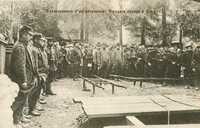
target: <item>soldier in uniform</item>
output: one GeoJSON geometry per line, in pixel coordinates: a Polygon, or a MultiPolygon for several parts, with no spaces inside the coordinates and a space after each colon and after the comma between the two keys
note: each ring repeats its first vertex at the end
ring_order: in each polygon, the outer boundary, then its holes
{"type": "MultiPolygon", "coordinates": [[[[41,86],[42,90],[41,94],[43,95],[41,96],[45,96],[46,95],[47,85],[46,86],[47,82],[47,79],[49,71],[48,57],[46,51],[47,42],[46,38],[42,37],[41,39],[40,37],[40,44],[41,44],[39,49],[38,64],[39,81],[39,83],[41,86]]],[[[44,98],[44,97],[40,97],[40,102],[41,104],[45,104],[46,102],[44,98]]]]}
{"type": "Polygon", "coordinates": [[[78,76],[80,72],[80,67],[82,54],[81,50],[78,45],[78,42],[74,42],[73,45],[73,46],[70,51],[69,61],[70,61],[71,76],[73,79],[73,80],[77,80],[76,79],[78,76]]]}
{"type": "Polygon", "coordinates": [[[101,48],[100,43],[97,43],[96,50],[94,50],[93,55],[93,61],[94,65],[93,69],[95,74],[98,75],[99,75],[99,72],[100,66],[102,62],[101,58],[102,59],[101,55],[102,57],[101,53],[102,55],[101,50],[101,48]]]}
{"type": "Polygon", "coordinates": [[[122,56],[123,56],[122,50],[118,44],[113,52],[114,52],[114,71],[116,75],[121,75],[122,73],[122,66],[123,60],[122,56]]]}
{"type": "Polygon", "coordinates": [[[130,76],[131,72],[130,71],[131,67],[130,66],[130,48],[126,47],[125,46],[123,52],[124,50],[123,54],[124,52],[123,56],[124,54],[123,59],[123,76],[130,76]]]}
{"type": "Polygon", "coordinates": [[[199,89],[200,81],[200,45],[197,45],[194,51],[194,52],[192,60],[192,73],[193,75],[192,74],[193,78],[193,83],[197,90],[199,89]]]}
{"type": "Polygon", "coordinates": [[[87,77],[91,77],[92,75],[93,64],[93,60],[92,49],[87,46],[87,48],[86,46],[84,51],[83,58],[83,73],[82,71],[83,75],[83,76],[87,77]]]}
{"type": "Polygon", "coordinates": [[[100,71],[100,75],[105,78],[107,78],[109,74],[109,62],[110,64],[109,59],[109,53],[107,47],[106,43],[105,45],[104,43],[103,48],[101,51],[101,60],[100,71]]]}
{"type": "Polygon", "coordinates": [[[136,49],[133,47],[131,47],[130,50],[130,56],[128,60],[129,60],[129,68],[128,68],[131,76],[135,76],[136,74],[136,64],[137,60],[136,53],[136,49]]]}
{"type": "Polygon", "coordinates": [[[64,62],[64,71],[65,77],[68,76],[69,78],[70,74],[70,70],[71,72],[70,68],[70,64],[71,64],[69,60],[70,56],[70,46],[66,45],[64,49],[65,49],[64,62]]]}
{"type": "Polygon", "coordinates": [[[171,49],[170,47],[166,53],[166,66],[165,77],[176,78],[180,77],[179,76],[179,74],[178,61],[177,63],[178,58],[176,53],[176,49],[173,47],[171,47],[171,49]]]}
{"type": "MultiPolygon", "coordinates": [[[[182,68],[181,68],[183,73],[184,73],[183,77],[188,79],[188,84],[191,86],[193,86],[192,79],[191,81],[192,77],[192,67],[191,63],[192,65],[193,52],[193,48],[191,43],[189,42],[188,41],[185,47],[185,49],[181,55],[181,64],[182,68]]],[[[187,88],[189,88],[189,86],[184,87],[187,88]]]]}
{"type": "Polygon", "coordinates": [[[64,65],[66,64],[65,59],[66,52],[65,47],[65,43],[63,42],[58,51],[59,55],[58,53],[58,78],[63,78],[65,73],[63,69],[65,69],[64,65]]]}
{"type": "Polygon", "coordinates": [[[31,34],[32,29],[31,28],[27,26],[24,26],[20,29],[19,34],[19,42],[17,42],[14,46],[12,53],[11,62],[11,79],[18,84],[19,88],[18,96],[15,99],[15,100],[12,105],[13,114],[13,118],[14,124],[18,124],[22,121],[23,122],[29,122],[31,121],[25,118],[23,113],[24,107],[28,101],[29,95],[33,88],[36,86],[37,82],[37,72],[36,65],[34,65],[32,52],[30,48],[28,45],[30,41],[32,38],[32,32],[31,34]]]}
{"type": "Polygon", "coordinates": [[[156,62],[157,51],[154,47],[153,49],[153,45],[150,45],[148,48],[147,57],[146,58],[145,71],[145,75],[149,77],[151,77],[155,76],[155,75],[157,71],[156,70],[156,65],[157,67],[156,62]]]}
{"type": "Polygon", "coordinates": [[[166,53],[165,48],[161,47],[158,49],[157,60],[157,69],[156,76],[159,77],[164,77],[165,76],[166,64],[166,60],[165,51],[166,53]]]}
{"type": "Polygon", "coordinates": [[[54,46],[53,38],[49,37],[51,38],[48,38],[48,44],[47,51],[48,61],[49,67],[49,71],[47,79],[46,90],[46,95],[56,95],[52,90],[51,86],[52,84],[52,83],[55,79],[56,74],[55,73],[57,69],[56,64],[56,55],[55,50],[53,44],[54,46]]]}
{"type": "Polygon", "coordinates": [[[137,57],[136,60],[137,58],[135,66],[136,68],[136,72],[135,76],[142,77],[144,77],[145,73],[145,68],[146,54],[146,50],[144,46],[145,45],[141,45],[137,50],[136,57],[137,57]]]}

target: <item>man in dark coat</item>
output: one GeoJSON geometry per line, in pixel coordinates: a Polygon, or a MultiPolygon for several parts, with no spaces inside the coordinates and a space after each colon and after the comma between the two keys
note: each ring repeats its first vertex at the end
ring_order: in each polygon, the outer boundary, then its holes
{"type": "Polygon", "coordinates": [[[182,67],[182,71],[184,75],[184,79],[185,78],[189,79],[187,80],[187,84],[191,85],[189,86],[184,87],[186,88],[190,88],[190,86],[193,86],[192,77],[192,64],[193,52],[193,48],[191,43],[190,42],[185,46],[185,50],[184,50],[181,55],[180,62],[182,67]]]}
{"type": "Polygon", "coordinates": [[[28,98],[29,95],[32,89],[36,86],[37,80],[37,73],[35,65],[34,65],[32,53],[30,47],[27,46],[32,38],[32,30],[31,28],[27,26],[24,26],[20,29],[19,34],[19,42],[16,43],[14,47],[12,52],[11,63],[11,79],[18,84],[19,88],[18,96],[15,99],[15,100],[12,105],[13,114],[13,118],[14,124],[18,124],[22,121],[27,122],[29,122],[29,120],[25,119],[23,115],[24,106],[26,105],[28,98]]]}
{"type": "Polygon", "coordinates": [[[48,46],[47,51],[48,61],[49,67],[49,71],[47,79],[46,90],[46,94],[49,95],[56,95],[52,90],[51,85],[52,87],[52,83],[55,79],[55,73],[57,69],[56,64],[56,55],[54,47],[54,42],[53,38],[49,37],[51,38],[48,38],[48,46]]]}
{"type": "Polygon", "coordinates": [[[78,76],[80,72],[80,66],[82,54],[81,50],[78,45],[77,42],[74,42],[72,49],[70,51],[70,57],[69,57],[71,72],[71,78],[72,76],[73,80],[77,80],[76,79],[78,76]]]}
{"type": "Polygon", "coordinates": [[[30,113],[31,114],[35,116],[39,116],[41,114],[38,112],[43,110],[40,106],[39,108],[39,103],[37,106],[37,103],[39,100],[42,87],[43,85],[44,87],[44,82],[46,82],[46,80],[48,69],[44,64],[42,55],[42,51],[41,51],[44,41],[42,39],[42,34],[38,34],[40,33],[33,35],[33,46],[32,50],[33,54],[34,59],[33,57],[34,62],[37,67],[38,79],[38,86],[34,87],[30,94],[30,98],[31,98],[29,103],[31,104],[28,106],[31,106],[29,111],[30,113]]]}
{"type": "Polygon", "coordinates": [[[192,63],[192,73],[193,83],[197,90],[198,88],[199,90],[200,80],[200,45],[198,45],[195,49],[193,54],[192,63]]]}
{"type": "Polygon", "coordinates": [[[179,69],[179,65],[177,59],[178,61],[178,57],[176,53],[176,49],[175,49],[172,47],[168,49],[168,52],[167,50],[165,54],[166,58],[166,66],[165,77],[176,78],[178,78],[180,76],[179,71],[180,73],[179,69]]]}

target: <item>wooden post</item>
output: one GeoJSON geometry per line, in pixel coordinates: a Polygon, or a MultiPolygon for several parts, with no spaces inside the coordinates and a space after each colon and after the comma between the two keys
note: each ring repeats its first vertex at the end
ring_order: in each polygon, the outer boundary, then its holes
{"type": "Polygon", "coordinates": [[[181,47],[180,45],[181,49],[183,49],[183,45],[182,40],[183,35],[182,24],[180,24],[179,27],[179,40],[181,47]]]}
{"type": "Polygon", "coordinates": [[[82,0],[82,10],[84,11],[81,16],[81,25],[80,38],[83,43],[85,40],[85,0],[82,0]]]}
{"type": "Polygon", "coordinates": [[[112,93],[113,95],[115,90],[114,89],[114,85],[112,85],[112,93]]]}
{"type": "MultiPolygon", "coordinates": [[[[120,25],[119,38],[120,47],[122,47],[123,43],[123,15],[120,15],[120,25]]],[[[123,4],[122,1],[122,0],[119,1],[120,10],[124,9],[123,8],[123,5],[121,4],[123,4]]]]}
{"type": "Polygon", "coordinates": [[[146,42],[145,37],[145,31],[146,27],[145,22],[145,17],[143,17],[141,25],[141,45],[145,45],[146,44],[145,40],[146,42]]]}
{"type": "Polygon", "coordinates": [[[137,81],[134,81],[133,83],[135,87],[137,81]]]}
{"type": "Polygon", "coordinates": [[[93,90],[92,91],[93,96],[95,93],[95,85],[92,85],[93,90]]]}
{"type": "Polygon", "coordinates": [[[162,44],[163,46],[167,46],[168,45],[167,42],[167,38],[166,31],[167,27],[166,18],[166,9],[164,6],[162,9],[162,44]]]}
{"type": "Polygon", "coordinates": [[[86,83],[84,79],[83,80],[83,92],[86,88],[85,82],[86,83]]]}
{"type": "Polygon", "coordinates": [[[9,37],[9,42],[7,43],[12,44],[14,43],[13,40],[13,25],[14,17],[13,19],[14,13],[14,0],[12,0],[11,3],[11,7],[10,20],[10,24],[9,37]]]}
{"type": "Polygon", "coordinates": [[[144,81],[140,81],[140,88],[142,88],[142,82],[144,81]]]}

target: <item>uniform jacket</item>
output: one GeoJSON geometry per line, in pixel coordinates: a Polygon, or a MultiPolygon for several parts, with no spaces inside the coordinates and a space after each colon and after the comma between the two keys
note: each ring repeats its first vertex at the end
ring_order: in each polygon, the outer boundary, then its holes
{"type": "Polygon", "coordinates": [[[101,61],[102,57],[101,58],[102,55],[101,50],[95,50],[93,53],[93,60],[94,64],[99,65],[102,63],[102,59],[101,61]]]}

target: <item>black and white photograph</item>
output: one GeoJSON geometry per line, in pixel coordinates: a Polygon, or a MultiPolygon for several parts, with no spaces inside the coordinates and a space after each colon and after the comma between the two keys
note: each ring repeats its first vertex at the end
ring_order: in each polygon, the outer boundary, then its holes
{"type": "Polygon", "coordinates": [[[200,128],[200,0],[0,0],[0,128],[200,128]]]}

